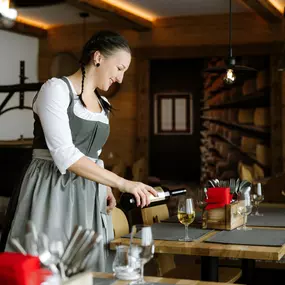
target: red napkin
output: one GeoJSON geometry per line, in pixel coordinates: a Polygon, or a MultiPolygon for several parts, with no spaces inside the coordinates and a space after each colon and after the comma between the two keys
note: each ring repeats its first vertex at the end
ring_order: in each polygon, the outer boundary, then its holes
{"type": "MultiPolygon", "coordinates": [[[[31,275],[40,269],[40,262],[38,257],[20,254],[20,253],[5,252],[0,254],[0,285],[27,285],[31,284],[30,281],[31,275]]],[[[33,285],[37,285],[35,282],[33,285]]]]}
{"type": "Polygon", "coordinates": [[[207,205],[205,209],[208,210],[216,208],[220,208],[223,207],[231,202],[232,198],[232,194],[230,194],[230,188],[228,187],[217,187],[213,188],[208,188],[208,189],[207,193],[208,199],[206,199],[207,205]]]}

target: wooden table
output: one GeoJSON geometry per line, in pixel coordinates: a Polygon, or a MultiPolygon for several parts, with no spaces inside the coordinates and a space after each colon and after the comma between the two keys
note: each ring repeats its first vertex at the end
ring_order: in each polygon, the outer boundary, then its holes
{"type": "MultiPolygon", "coordinates": [[[[241,245],[229,244],[205,243],[204,240],[216,234],[219,231],[214,231],[205,235],[196,241],[190,242],[155,240],[155,252],[160,253],[190,255],[201,256],[201,280],[206,281],[218,281],[218,265],[220,257],[227,258],[237,258],[242,260],[243,277],[247,284],[251,284],[253,282],[251,273],[254,269],[256,259],[263,260],[278,261],[285,255],[285,246],[280,247],[264,246],[257,246],[241,245]]],[[[120,238],[112,241],[111,244],[111,249],[115,249],[116,245],[123,244],[129,245],[129,239],[125,238],[120,238]]],[[[134,242],[139,243],[140,239],[134,239],[134,242]]]]}
{"type": "MultiPolygon", "coordinates": [[[[147,282],[156,283],[174,284],[181,285],[225,285],[229,283],[225,283],[219,282],[220,283],[214,282],[205,282],[196,280],[178,279],[167,278],[157,277],[150,277],[146,276],[145,279],[147,282]]],[[[114,278],[112,274],[108,273],[95,272],[93,275],[96,278],[110,278],[108,279],[114,278]]],[[[128,285],[129,283],[129,281],[117,280],[112,284],[115,285],[128,285]]]]}

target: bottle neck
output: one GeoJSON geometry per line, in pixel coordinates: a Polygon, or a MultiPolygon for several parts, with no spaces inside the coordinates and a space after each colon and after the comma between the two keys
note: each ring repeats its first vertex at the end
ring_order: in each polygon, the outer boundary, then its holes
{"type": "Polygon", "coordinates": [[[169,190],[170,196],[175,196],[182,195],[187,193],[187,189],[183,188],[181,188],[177,189],[169,190]]]}

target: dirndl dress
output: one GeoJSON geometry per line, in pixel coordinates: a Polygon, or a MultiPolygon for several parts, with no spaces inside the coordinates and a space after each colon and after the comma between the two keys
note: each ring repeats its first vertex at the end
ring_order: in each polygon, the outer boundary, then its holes
{"type": "MultiPolygon", "coordinates": [[[[106,213],[107,199],[107,190],[105,186],[79,176],[67,170],[63,176],[55,164],[49,151],[46,145],[40,121],[36,113],[34,113],[35,122],[34,129],[34,143],[33,158],[26,171],[18,191],[11,199],[15,201],[9,204],[16,209],[8,209],[7,213],[14,213],[13,217],[7,217],[11,220],[11,224],[5,248],[5,251],[14,251],[14,248],[10,245],[9,240],[12,236],[18,238],[23,245],[27,220],[31,220],[34,224],[37,231],[45,233],[48,237],[50,241],[62,241],[65,247],[76,224],[86,229],[92,229],[96,232],[102,234],[103,238],[101,243],[94,253],[89,263],[89,268],[95,271],[106,271],[106,262],[108,254],[108,242],[113,239],[113,229],[111,216],[106,213]]],[[[62,79],[68,86],[70,94],[70,104],[67,110],[72,137],[74,145],[84,154],[90,158],[99,166],[104,167],[103,161],[98,158],[98,153],[105,143],[109,134],[109,123],[105,123],[101,121],[93,121],[85,120],[75,115],[73,111],[74,107],[74,95],[70,84],[67,78],[63,77],[62,79]]],[[[109,116],[106,114],[102,112],[103,116],[109,116]]]]}

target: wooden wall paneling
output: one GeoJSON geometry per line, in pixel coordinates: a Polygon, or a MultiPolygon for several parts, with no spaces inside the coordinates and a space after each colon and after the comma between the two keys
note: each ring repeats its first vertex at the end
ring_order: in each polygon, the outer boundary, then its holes
{"type": "Polygon", "coordinates": [[[106,144],[103,149],[102,156],[103,160],[105,160],[110,152],[116,153],[123,161],[127,165],[132,166],[135,159],[135,153],[136,127],[137,93],[137,87],[135,83],[136,62],[135,58],[132,58],[132,61],[128,71],[126,73],[122,84],[119,91],[115,96],[108,99],[115,109],[113,113],[110,116],[110,125],[111,129],[110,136],[106,144]]]}
{"type": "MultiPolygon", "coordinates": [[[[141,46],[147,46],[151,45],[156,46],[181,46],[219,45],[228,44],[228,14],[222,15],[212,15],[202,16],[182,17],[176,18],[172,20],[168,18],[164,20],[157,20],[154,24],[152,31],[146,32],[141,32],[141,46]]],[[[233,39],[232,37],[233,44],[246,44],[260,42],[271,42],[283,37],[272,28],[271,26],[257,15],[253,13],[241,13],[233,15],[233,39]],[[250,27],[250,34],[248,31],[248,27],[250,27]]]]}
{"type": "Polygon", "coordinates": [[[283,120],[282,121],[282,160],[283,172],[285,172],[285,120],[283,118],[285,118],[285,72],[283,71],[281,72],[282,84],[282,109],[281,114],[283,120]]]}
{"type": "MultiPolygon", "coordinates": [[[[137,71],[137,121],[136,141],[135,150],[135,158],[138,159],[144,157],[148,163],[149,160],[149,117],[150,107],[149,109],[150,104],[149,100],[150,68],[149,59],[138,58],[136,67],[137,71]]],[[[148,175],[148,164],[147,162],[145,174],[148,175]]]]}
{"type": "MultiPolygon", "coordinates": [[[[228,45],[203,45],[199,46],[166,46],[158,47],[154,46],[150,47],[138,47],[133,49],[133,53],[137,56],[143,56],[146,58],[156,59],[160,59],[191,58],[216,57],[226,57],[228,53],[228,45]]],[[[259,43],[247,44],[233,45],[233,53],[235,56],[250,55],[264,55],[273,53],[277,49],[276,44],[270,43],[263,43],[259,43]]]]}
{"type": "Polygon", "coordinates": [[[270,59],[271,87],[271,94],[270,98],[271,102],[270,103],[271,107],[270,111],[271,115],[271,148],[272,154],[271,158],[272,162],[271,169],[273,175],[281,172],[283,168],[282,163],[282,95],[281,97],[282,91],[282,73],[277,71],[278,56],[272,55],[270,59]]]}

